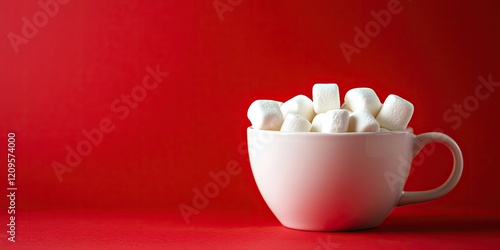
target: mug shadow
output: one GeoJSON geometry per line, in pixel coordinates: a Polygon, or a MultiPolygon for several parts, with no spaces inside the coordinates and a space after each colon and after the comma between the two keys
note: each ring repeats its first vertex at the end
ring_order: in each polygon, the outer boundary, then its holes
{"type": "Polygon", "coordinates": [[[382,233],[413,233],[417,232],[434,233],[448,233],[452,232],[461,233],[484,233],[488,232],[493,233],[493,232],[500,233],[500,217],[496,216],[489,217],[481,216],[475,217],[471,215],[464,217],[454,216],[422,215],[420,216],[400,216],[389,218],[379,226],[375,228],[366,230],[365,232],[382,233]]]}

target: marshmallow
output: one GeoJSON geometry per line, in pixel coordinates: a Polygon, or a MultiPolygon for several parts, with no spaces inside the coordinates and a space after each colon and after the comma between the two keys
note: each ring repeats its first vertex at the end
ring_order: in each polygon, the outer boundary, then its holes
{"type": "Polygon", "coordinates": [[[325,114],[326,113],[320,113],[315,116],[312,122],[311,132],[321,132],[322,130],[323,122],[325,114]]]}
{"type": "Polygon", "coordinates": [[[273,130],[278,131],[282,125],[283,121],[283,116],[281,111],[278,102],[270,100],[255,100],[250,106],[247,112],[247,116],[251,123],[254,129],[269,130],[273,130]]]}
{"type": "Polygon", "coordinates": [[[354,111],[349,117],[349,122],[348,131],[351,132],[378,132],[380,128],[380,126],[369,110],[365,109],[360,109],[362,110],[354,111]]]}
{"type": "Polygon", "coordinates": [[[404,130],[407,126],[413,114],[414,108],[413,104],[406,100],[396,95],[390,94],[386,99],[376,118],[378,122],[381,126],[390,130],[404,130]]]}
{"type": "Polygon", "coordinates": [[[349,90],[346,94],[344,99],[345,103],[349,109],[353,112],[358,111],[362,109],[368,109],[375,118],[379,111],[382,106],[382,104],[379,99],[375,92],[370,88],[356,88],[349,90]]]}
{"type": "Polygon", "coordinates": [[[285,118],[281,127],[280,131],[285,132],[310,132],[312,124],[304,117],[300,115],[293,113],[289,113],[285,118]]]}
{"type": "Polygon", "coordinates": [[[282,104],[280,108],[283,115],[283,117],[285,117],[290,113],[294,113],[300,115],[304,117],[310,122],[314,118],[315,114],[313,106],[313,101],[309,98],[307,96],[301,95],[297,95],[289,100],[282,104]]]}
{"type": "Polygon", "coordinates": [[[325,133],[332,133],[347,132],[349,124],[349,112],[346,110],[341,109],[337,109],[335,110],[331,110],[326,112],[324,116],[322,128],[321,132],[325,133]]]}
{"type": "Polygon", "coordinates": [[[379,132],[390,132],[390,130],[386,129],[387,128],[380,127],[379,132]]]}
{"type": "Polygon", "coordinates": [[[318,83],[313,85],[313,91],[312,95],[314,106],[314,111],[317,113],[323,113],[329,110],[336,109],[340,109],[340,103],[339,90],[337,84],[318,83]]]}

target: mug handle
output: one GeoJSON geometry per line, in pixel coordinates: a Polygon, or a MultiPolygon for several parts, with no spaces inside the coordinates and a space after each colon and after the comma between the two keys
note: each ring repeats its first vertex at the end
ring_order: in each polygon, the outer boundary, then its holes
{"type": "Polygon", "coordinates": [[[425,191],[417,191],[407,192],[403,191],[397,204],[397,206],[407,205],[410,204],[424,202],[436,199],[443,196],[452,190],[457,184],[461,176],[463,169],[463,157],[460,149],[456,142],[450,137],[442,133],[434,132],[430,132],[421,134],[415,137],[413,144],[413,157],[415,157],[422,148],[427,144],[433,142],[438,142],[443,144],[449,148],[453,156],[454,162],[453,169],[449,177],[444,184],[437,188],[425,191]]]}

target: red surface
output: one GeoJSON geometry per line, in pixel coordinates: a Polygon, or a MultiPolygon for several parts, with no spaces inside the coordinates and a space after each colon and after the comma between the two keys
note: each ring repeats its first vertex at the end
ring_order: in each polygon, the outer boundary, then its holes
{"type": "MultiPolygon", "coordinates": [[[[19,235],[19,242],[14,244],[12,249],[498,249],[500,217],[494,210],[430,210],[405,207],[394,211],[380,227],[368,230],[349,232],[311,232],[294,230],[282,227],[274,218],[245,212],[208,212],[201,215],[198,221],[187,226],[178,218],[177,211],[62,211],[24,212],[19,215],[25,226],[19,228],[23,233],[19,235]]],[[[8,244],[3,241],[2,248],[8,244]]]]}
{"type": "MultiPolygon", "coordinates": [[[[99,234],[77,232],[66,221],[73,221],[81,228],[89,222],[111,237],[110,245],[133,244],[136,231],[121,220],[130,214],[111,216],[115,210],[136,210],[145,216],[144,222],[154,221],[148,210],[173,211],[164,216],[178,221],[173,224],[157,224],[157,236],[180,237],[179,247],[194,237],[201,248],[212,233],[225,246],[242,241],[252,245],[253,234],[244,234],[249,222],[256,236],[277,235],[260,240],[276,246],[284,244],[278,236],[297,238],[297,246],[316,241],[307,234],[279,228],[258,192],[250,170],[245,149],[246,110],[253,100],[266,98],[284,101],[298,94],[311,95],[312,85],[317,82],[338,82],[342,96],[351,88],[365,86],[373,88],[383,100],[390,93],[400,95],[415,104],[415,113],[410,125],[418,133],[436,130],[443,131],[456,140],[464,155],[464,173],[458,186],[446,197],[417,206],[423,209],[438,209],[443,216],[427,216],[413,232],[405,216],[390,218],[404,233],[386,231],[362,232],[347,236],[345,246],[349,242],[380,237],[379,244],[406,244],[397,237],[409,237],[417,247],[421,243],[419,235],[425,235],[431,243],[455,246],[456,242],[495,242],[480,231],[455,230],[456,209],[467,212],[473,228],[488,227],[487,234],[496,234],[498,223],[474,222],[474,211],[491,211],[480,216],[496,218],[500,209],[497,154],[500,139],[495,118],[500,102],[498,86],[482,87],[479,76],[499,83],[500,27],[498,2],[404,1],[385,27],[347,61],[340,48],[342,42],[354,45],[355,27],[363,28],[375,19],[369,12],[386,10],[392,1],[290,1],[242,1],[224,13],[221,21],[212,1],[69,1],[51,8],[45,21],[38,1],[0,1],[0,118],[0,152],[5,152],[8,131],[16,132],[16,207],[19,212],[18,231],[20,246],[55,244],[61,247],[76,242],[88,247],[99,234]],[[198,214],[189,217],[190,224],[186,225],[177,207],[181,204],[192,205],[196,190],[201,190],[212,182],[211,172],[223,171],[228,165],[241,167],[241,171],[231,177],[230,184],[219,191],[198,214]],[[86,133],[98,133],[96,128],[102,132],[83,158],[59,178],[53,168],[55,162],[65,165],[68,152],[87,143],[86,133]],[[34,20],[40,25],[20,46],[13,46],[8,38],[14,34],[22,36],[24,20],[34,20]],[[251,221],[236,219],[233,225],[203,216],[212,212],[224,217],[226,211],[253,215],[251,221]],[[60,222],[54,231],[44,227],[53,217],[48,211],[60,211],[60,222]],[[148,78],[148,67],[166,73],[148,78]],[[141,92],[144,77],[149,90],[141,92]],[[127,101],[128,95],[137,95],[135,100],[127,101]],[[102,226],[97,221],[109,217],[102,226]],[[22,210],[29,219],[22,220],[22,210]],[[441,235],[447,240],[435,240],[441,235]]],[[[435,152],[417,157],[423,164],[416,164],[406,186],[406,190],[423,190],[436,187],[446,180],[453,162],[446,148],[437,146],[435,152]]],[[[6,223],[8,201],[3,194],[0,203],[0,225],[6,223]]],[[[0,162],[4,162],[2,178],[6,178],[7,154],[0,154],[0,162]]],[[[8,182],[0,179],[1,187],[4,191],[8,182]]],[[[0,237],[3,245],[8,243],[5,235],[0,237]]],[[[162,240],[151,240],[151,244],[162,244],[162,240]]],[[[139,241],[142,247],[150,241],[139,241]]]]}

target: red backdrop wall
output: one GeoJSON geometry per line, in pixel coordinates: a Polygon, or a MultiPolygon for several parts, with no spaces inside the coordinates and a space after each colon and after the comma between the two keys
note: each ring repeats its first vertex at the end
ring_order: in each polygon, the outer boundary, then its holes
{"type": "MultiPolygon", "coordinates": [[[[237,164],[241,169],[210,203],[206,209],[243,210],[269,214],[253,180],[245,150],[247,120],[245,111],[254,99],[272,99],[284,101],[298,94],[311,95],[312,85],[317,82],[338,82],[342,98],[350,88],[366,86],[373,88],[383,100],[391,92],[401,96],[415,104],[415,113],[410,125],[418,133],[439,130],[453,137],[461,147],[464,157],[464,173],[458,186],[444,198],[417,206],[429,207],[496,208],[500,207],[497,154],[500,140],[497,117],[500,100],[500,56],[499,4],[493,1],[473,2],[437,1],[347,1],[233,1],[215,8],[212,1],[62,1],[44,8],[36,1],[0,1],[0,142],[7,151],[7,132],[16,132],[16,178],[18,190],[18,210],[80,209],[176,209],[180,203],[191,204],[195,189],[201,189],[212,180],[209,173],[224,170],[228,164],[237,164]],[[341,48],[341,42],[356,47],[356,26],[364,31],[368,23],[369,41],[357,41],[356,51],[346,57],[341,48]],[[389,9],[397,9],[383,25],[373,25],[377,20],[371,13],[389,9]],[[72,160],[74,167],[68,166],[66,159],[69,150],[77,150],[79,145],[86,156],[72,160]],[[85,144],[87,132],[94,135],[95,145],[85,144]],[[480,76],[490,82],[490,87],[481,87],[480,76]],[[54,166],[60,171],[71,169],[57,176],[54,166]],[[96,134],[95,128],[101,130],[102,138],[96,134]]],[[[437,146],[436,151],[425,159],[423,164],[416,166],[406,186],[409,191],[436,188],[448,177],[453,162],[446,147],[437,146]]],[[[6,154],[1,154],[0,162],[6,162],[6,154]]],[[[4,197],[1,202],[5,208],[8,202],[4,197]]]]}

